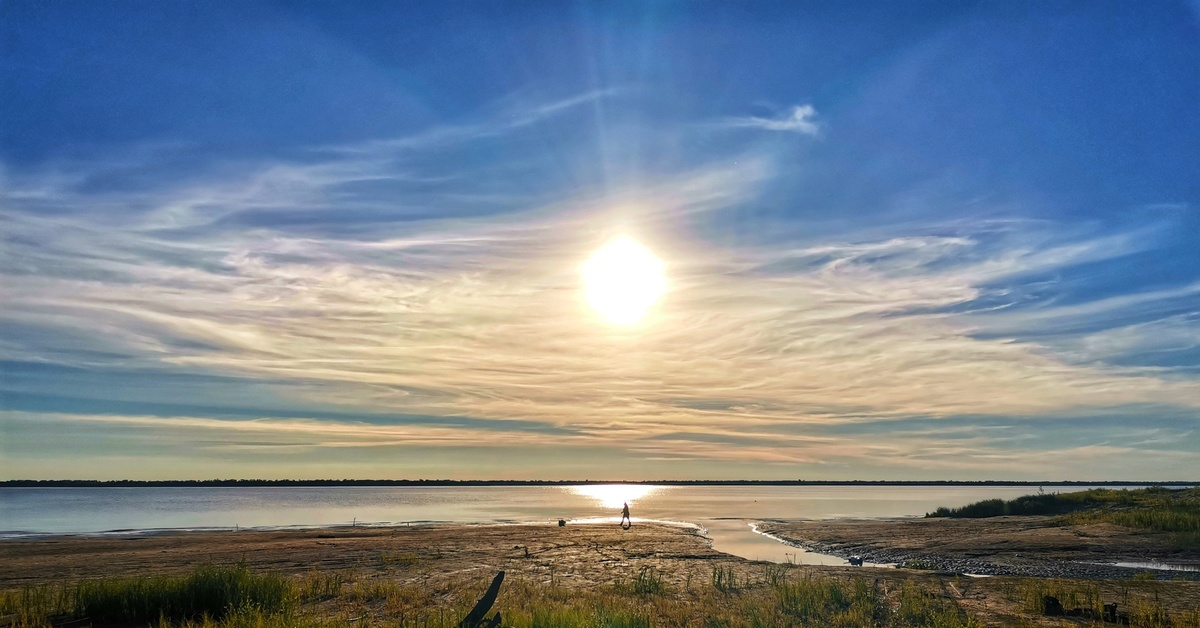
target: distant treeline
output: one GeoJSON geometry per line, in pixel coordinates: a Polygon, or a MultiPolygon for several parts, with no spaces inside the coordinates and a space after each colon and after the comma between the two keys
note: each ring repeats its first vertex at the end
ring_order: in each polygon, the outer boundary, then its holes
{"type": "Polygon", "coordinates": [[[617,484],[667,485],[672,486],[1163,486],[1191,486],[1200,484],[1195,481],[1161,482],[1115,481],[961,481],[829,480],[543,480],[453,480],[443,479],[391,480],[347,479],[288,479],[278,480],[256,479],[211,479],[207,480],[16,480],[0,481],[0,487],[346,487],[395,486],[406,487],[465,486],[547,486],[617,484]]]}

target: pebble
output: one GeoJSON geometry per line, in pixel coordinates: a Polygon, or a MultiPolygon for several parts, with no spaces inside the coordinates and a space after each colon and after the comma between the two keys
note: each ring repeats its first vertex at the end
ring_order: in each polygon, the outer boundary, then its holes
{"type": "Polygon", "coordinates": [[[933,572],[990,576],[1019,576],[1049,578],[1094,579],[1129,579],[1138,574],[1150,573],[1157,580],[1183,580],[1200,581],[1200,572],[1177,570],[1155,570],[1071,561],[1042,562],[1033,560],[1023,560],[1018,564],[998,564],[983,560],[860,547],[814,543],[800,543],[784,538],[787,544],[809,551],[847,559],[851,556],[860,556],[868,563],[897,565],[910,561],[924,561],[934,566],[933,572]]]}

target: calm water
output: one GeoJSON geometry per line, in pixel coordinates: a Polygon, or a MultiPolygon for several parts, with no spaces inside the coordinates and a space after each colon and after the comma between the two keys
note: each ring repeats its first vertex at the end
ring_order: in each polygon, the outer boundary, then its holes
{"type": "Polygon", "coordinates": [[[1012,498],[1037,490],[1030,487],[853,487],[793,486],[787,487],[598,485],[567,487],[474,487],[130,488],[0,488],[0,539],[37,534],[88,534],[175,529],[221,529],[437,523],[515,523],[557,521],[561,517],[573,522],[616,525],[623,502],[629,502],[634,521],[662,521],[699,526],[713,540],[715,549],[752,559],[834,564],[845,562],[836,558],[806,553],[754,532],[753,523],[766,519],[870,518],[920,516],[938,506],[958,506],[981,499],[1012,498]]]}

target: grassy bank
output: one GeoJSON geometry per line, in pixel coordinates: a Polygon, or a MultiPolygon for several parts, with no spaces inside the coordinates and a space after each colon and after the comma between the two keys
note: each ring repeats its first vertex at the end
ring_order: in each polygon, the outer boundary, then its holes
{"type": "Polygon", "coordinates": [[[1175,489],[1153,487],[1133,490],[1097,489],[1067,493],[1036,494],[1024,496],[1011,500],[991,499],[956,508],[941,507],[925,516],[933,517],[977,518],[1010,515],[1057,515],[1062,524],[1076,524],[1105,522],[1132,528],[1175,533],[1181,544],[1190,547],[1200,547],[1200,488],[1175,489]]]}

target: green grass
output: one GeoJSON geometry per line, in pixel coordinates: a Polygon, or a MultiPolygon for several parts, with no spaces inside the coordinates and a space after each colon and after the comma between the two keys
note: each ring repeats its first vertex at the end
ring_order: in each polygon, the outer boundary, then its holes
{"type": "MultiPolygon", "coordinates": [[[[833,576],[796,566],[770,565],[757,572],[722,567],[713,570],[712,582],[681,587],[668,585],[683,578],[646,567],[630,579],[586,588],[572,588],[547,582],[543,574],[513,574],[506,580],[493,612],[501,612],[508,628],[647,628],[651,626],[705,626],[739,628],[786,626],[979,628],[982,618],[969,616],[942,579],[905,575],[897,581],[870,576],[833,576]]],[[[160,628],[355,628],[382,626],[401,628],[453,628],[483,592],[488,580],[474,576],[445,580],[401,580],[358,572],[327,573],[316,571],[294,577],[252,572],[242,567],[207,567],[185,576],[100,579],[0,592],[0,618],[12,619],[14,627],[48,626],[52,619],[88,616],[98,625],[153,626],[160,628]]],[[[1139,593],[1117,598],[1100,592],[1096,584],[1013,578],[1008,594],[1016,607],[1037,615],[1044,595],[1056,595],[1067,608],[1082,607],[1099,610],[1102,601],[1119,600],[1139,627],[1160,628],[1167,626],[1200,628],[1200,612],[1167,614],[1156,594],[1161,583],[1121,581],[1139,593]]]]}
{"type": "Polygon", "coordinates": [[[253,610],[271,614],[288,610],[294,602],[292,584],[283,577],[271,574],[254,574],[244,567],[204,567],[185,577],[162,577],[80,581],[76,589],[74,610],[77,615],[88,617],[98,622],[113,621],[146,622],[164,617],[170,620],[194,619],[204,616],[220,619],[237,610],[253,610]]]}
{"type": "Polygon", "coordinates": [[[273,574],[253,573],[241,566],[229,567],[203,567],[186,576],[165,576],[82,580],[71,585],[28,587],[18,592],[7,592],[0,600],[0,615],[14,615],[17,625],[43,625],[53,616],[86,617],[98,623],[125,623],[146,624],[163,620],[174,622],[207,618],[219,621],[230,615],[252,613],[271,615],[284,614],[293,608],[296,601],[296,587],[289,579],[273,574]]]}
{"type": "Polygon", "coordinates": [[[1095,489],[1077,492],[1028,495],[1011,500],[990,499],[957,508],[940,507],[926,517],[978,518],[1008,515],[1058,515],[1058,522],[1066,525],[1105,522],[1131,528],[1174,533],[1176,544],[1182,547],[1200,547],[1200,488],[1175,489],[1153,487],[1133,490],[1095,489]]]}
{"type": "Polygon", "coordinates": [[[864,580],[841,581],[830,578],[819,578],[805,577],[797,579],[780,579],[771,587],[778,598],[781,611],[784,616],[802,625],[818,625],[870,626],[881,622],[887,615],[886,604],[880,592],[864,580]]]}
{"type": "MultiPolygon", "coordinates": [[[[388,578],[347,576],[315,572],[291,578],[234,567],[206,567],[184,576],[98,579],[0,592],[0,617],[15,617],[14,627],[47,626],[53,620],[87,617],[97,624],[194,628],[324,628],[381,625],[401,627],[444,628],[454,627],[482,592],[486,583],[472,580],[401,583],[388,578]]],[[[793,567],[764,567],[761,578],[726,568],[714,569],[712,586],[694,586],[687,590],[668,586],[666,574],[651,568],[640,569],[632,580],[586,589],[573,589],[517,576],[507,579],[494,611],[500,611],[509,628],[554,628],[559,627],[638,628],[661,625],[753,627],[758,626],[978,626],[948,600],[913,586],[889,593],[871,578],[827,578],[793,567]]]]}
{"type": "Polygon", "coordinates": [[[905,582],[897,596],[898,601],[892,620],[892,625],[937,628],[952,628],[956,627],[973,628],[983,628],[980,619],[967,616],[953,600],[917,586],[911,582],[905,582]]]}
{"type": "Polygon", "coordinates": [[[725,594],[737,592],[740,588],[736,574],[732,567],[724,567],[718,566],[713,568],[712,575],[712,584],[714,589],[725,594]]]}

